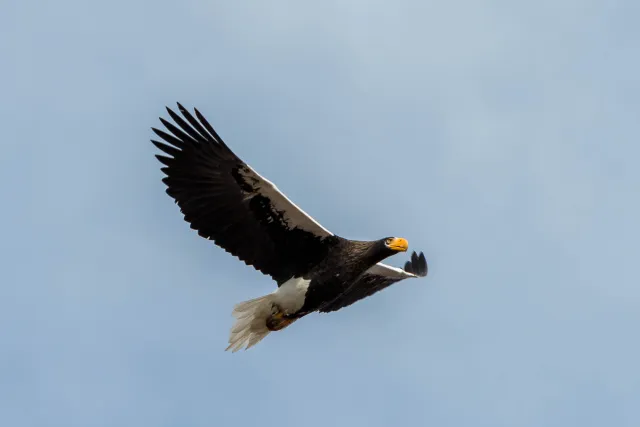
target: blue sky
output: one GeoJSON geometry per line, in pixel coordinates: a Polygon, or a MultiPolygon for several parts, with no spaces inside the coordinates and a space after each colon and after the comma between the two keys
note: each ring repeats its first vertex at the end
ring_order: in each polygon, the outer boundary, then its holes
{"type": "MultiPolygon", "coordinates": [[[[1,210],[0,343],[0,424],[8,426],[202,426],[221,425],[388,426],[397,424],[448,426],[636,426],[640,424],[640,291],[637,275],[640,207],[639,132],[640,102],[639,3],[631,1],[450,2],[418,1],[183,1],[8,1],[0,15],[2,150],[0,180],[5,202],[1,210]],[[150,129],[175,101],[201,110],[235,151],[329,229],[348,238],[370,239],[396,234],[408,238],[412,249],[425,251],[431,268],[428,279],[405,282],[334,314],[310,316],[243,353],[224,353],[234,303],[272,291],[273,283],[191,232],[164,191],[150,129]]],[[[407,257],[395,256],[389,263],[401,266],[407,257]]]]}

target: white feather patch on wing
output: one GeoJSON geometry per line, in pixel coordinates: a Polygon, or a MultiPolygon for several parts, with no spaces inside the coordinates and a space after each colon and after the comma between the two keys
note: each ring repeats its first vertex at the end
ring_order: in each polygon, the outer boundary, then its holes
{"type": "Polygon", "coordinates": [[[383,263],[378,263],[367,270],[367,274],[377,275],[382,276],[393,278],[399,278],[397,279],[408,278],[417,277],[417,276],[404,270],[400,268],[390,266],[383,263]]]}
{"type": "Polygon", "coordinates": [[[298,228],[312,233],[321,237],[333,236],[333,233],[329,231],[293,202],[284,194],[279,190],[275,184],[262,176],[250,166],[247,164],[248,172],[241,170],[240,173],[247,183],[251,185],[255,191],[269,199],[275,209],[283,213],[284,218],[290,228],[298,228]]]}

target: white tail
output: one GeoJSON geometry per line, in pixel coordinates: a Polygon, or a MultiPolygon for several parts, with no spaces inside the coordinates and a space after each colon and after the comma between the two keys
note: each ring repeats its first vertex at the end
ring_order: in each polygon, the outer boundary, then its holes
{"type": "Polygon", "coordinates": [[[270,333],[270,331],[267,326],[267,321],[272,314],[272,304],[275,294],[269,294],[264,296],[239,303],[234,308],[232,315],[237,319],[230,332],[229,345],[225,351],[230,349],[235,352],[246,346],[247,349],[255,345],[270,333]]]}

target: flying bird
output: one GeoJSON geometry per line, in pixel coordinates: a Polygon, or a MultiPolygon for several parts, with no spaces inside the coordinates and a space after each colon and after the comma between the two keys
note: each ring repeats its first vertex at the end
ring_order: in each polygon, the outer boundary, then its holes
{"type": "Polygon", "coordinates": [[[273,331],[281,330],[312,312],[327,313],[347,307],[404,279],[427,276],[427,264],[424,254],[413,252],[403,269],[387,265],[381,262],[394,254],[408,251],[407,239],[399,237],[387,237],[370,241],[351,240],[332,233],[296,205],[271,182],[234,154],[201,113],[194,108],[195,117],[178,102],[179,115],[167,107],[167,112],[176,125],[160,117],[167,131],[152,128],[153,132],[165,142],[150,141],[165,154],[157,154],[156,158],[164,165],[161,169],[166,176],[162,180],[166,186],[166,191],[179,207],[184,219],[198,235],[211,241],[243,262],[276,281],[277,289],[269,294],[236,304],[232,312],[235,322],[230,332],[228,350],[235,351],[252,347],[273,331]]]}

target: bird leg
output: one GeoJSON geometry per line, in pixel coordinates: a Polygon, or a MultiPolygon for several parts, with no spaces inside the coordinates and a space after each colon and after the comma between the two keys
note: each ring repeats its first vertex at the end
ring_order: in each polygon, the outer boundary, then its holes
{"type": "Polygon", "coordinates": [[[271,331],[276,331],[284,329],[296,320],[296,318],[288,316],[274,303],[272,306],[272,314],[267,320],[266,324],[267,328],[271,331]]]}

